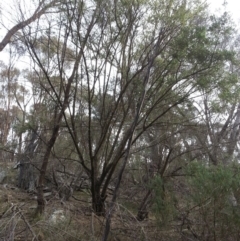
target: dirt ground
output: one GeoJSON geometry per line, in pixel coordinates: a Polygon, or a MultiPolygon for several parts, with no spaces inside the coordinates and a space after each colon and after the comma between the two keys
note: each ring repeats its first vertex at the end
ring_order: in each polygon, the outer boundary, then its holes
{"type": "MultiPolygon", "coordinates": [[[[90,195],[85,192],[75,192],[69,201],[62,202],[58,196],[53,194],[47,197],[46,209],[44,214],[40,217],[35,214],[36,206],[36,198],[35,194],[30,193],[20,190],[13,185],[3,184],[0,188],[0,240],[17,240],[21,241],[25,240],[55,240],[101,240],[105,225],[105,218],[96,216],[91,210],[90,195]]],[[[158,228],[154,219],[149,219],[143,222],[138,222],[135,217],[135,214],[120,204],[116,204],[115,211],[112,220],[109,240],[122,240],[126,241],[135,240],[174,240],[164,238],[164,233],[158,228]]],[[[169,237],[169,232],[167,236],[169,237]]]]}

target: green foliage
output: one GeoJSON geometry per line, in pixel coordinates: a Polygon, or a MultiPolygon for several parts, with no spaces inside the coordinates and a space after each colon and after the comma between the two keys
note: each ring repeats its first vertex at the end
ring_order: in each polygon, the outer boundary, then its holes
{"type": "Polygon", "coordinates": [[[221,240],[224,235],[232,235],[239,232],[240,216],[240,210],[235,201],[239,202],[237,195],[239,191],[240,177],[240,169],[238,163],[234,166],[209,166],[195,162],[188,165],[186,170],[189,194],[186,199],[193,216],[192,217],[203,225],[198,225],[197,229],[199,233],[205,230],[203,222],[207,225],[210,232],[221,240]]]}
{"type": "Polygon", "coordinates": [[[158,175],[153,178],[150,185],[154,192],[153,205],[153,212],[159,226],[163,226],[167,224],[169,221],[173,220],[176,214],[175,203],[175,198],[173,195],[172,188],[170,183],[164,183],[164,180],[158,175]]]}
{"type": "Polygon", "coordinates": [[[201,164],[197,163],[193,163],[188,166],[187,172],[189,175],[189,183],[193,190],[193,194],[192,199],[200,205],[207,198],[212,198],[217,199],[220,193],[224,196],[227,196],[231,190],[232,186],[236,180],[233,176],[231,170],[228,169],[221,166],[219,167],[207,166],[207,167],[201,164]]]}

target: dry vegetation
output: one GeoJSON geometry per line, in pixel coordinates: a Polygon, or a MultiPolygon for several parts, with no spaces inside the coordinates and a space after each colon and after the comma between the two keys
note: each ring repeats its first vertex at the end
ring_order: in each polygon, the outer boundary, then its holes
{"type": "MultiPolygon", "coordinates": [[[[53,240],[101,240],[105,224],[105,219],[94,214],[91,210],[91,203],[89,200],[90,196],[83,192],[75,192],[73,197],[70,200],[63,203],[57,196],[52,196],[47,202],[45,214],[41,217],[35,215],[36,203],[34,199],[34,195],[20,190],[13,186],[4,184],[0,186],[1,205],[0,206],[0,240],[53,240]]],[[[177,238],[175,230],[163,231],[158,227],[155,219],[152,215],[145,222],[140,222],[136,220],[135,210],[131,210],[130,204],[127,208],[118,202],[115,213],[112,219],[112,225],[111,234],[109,240],[123,240],[127,241],[134,240],[177,240],[177,238]],[[174,232],[171,238],[171,232],[174,232]]]]}
{"type": "MultiPolygon", "coordinates": [[[[31,193],[18,188],[16,184],[17,170],[12,168],[12,164],[1,163],[1,170],[6,170],[7,175],[0,187],[0,240],[12,241],[16,240],[23,241],[33,240],[38,241],[44,240],[48,241],[95,240],[102,240],[106,219],[103,217],[95,215],[92,211],[91,195],[87,188],[80,191],[74,191],[73,195],[68,201],[64,201],[59,197],[58,193],[53,191],[46,198],[46,209],[43,215],[36,214],[37,203],[36,200],[36,193],[31,193]]],[[[168,225],[161,226],[155,216],[153,212],[149,212],[148,218],[142,222],[138,221],[136,217],[139,205],[146,190],[132,186],[131,182],[127,180],[121,189],[119,199],[115,206],[114,214],[112,218],[111,231],[108,240],[118,241],[122,240],[126,241],[135,240],[181,240],[180,230],[177,228],[180,224],[172,223],[168,225]]],[[[105,204],[108,205],[112,197],[110,190],[105,204]]]]}
{"type": "MultiPolygon", "coordinates": [[[[111,227],[108,241],[126,241],[137,240],[152,241],[156,240],[169,241],[176,240],[183,241],[187,240],[204,241],[235,241],[240,240],[240,212],[239,205],[231,206],[229,190],[233,191],[238,203],[240,202],[239,190],[240,176],[240,168],[234,167],[233,177],[229,169],[214,168],[209,170],[193,165],[186,173],[191,172],[192,174],[188,176],[165,178],[164,195],[161,191],[160,179],[156,179],[150,186],[140,182],[134,183],[124,175],[122,185],[119,191],[119,197],[114,207],[114,211],[111,221],[111,227]],[[151,198],[146,209],[148,215],[142,222],[136,218],[143,198],[149,190],[153,190],[151,198]],[[197,173],[193,170],[199,168],[197,173]]],[[[73,195],[68,201],[64,201],[54,189],[47,193],[46,200],[46,208],[42,216],[36,213],[37,203],[36,193],[25,191],[16,187],[16,183],[17,171],[8,166],[1,166],[1,170],[8,170],[6,179],[0,186],[0,240],[8,241],[21,240],[55,241],[76,240],[102,240],[106,225],[106,217],[95,215],[92,209],[91,194],[87,187],[74,191],[73,195]]],[[[106,212],[109,211],[112,193],[109,188],[106,203],[106,212]]]]}

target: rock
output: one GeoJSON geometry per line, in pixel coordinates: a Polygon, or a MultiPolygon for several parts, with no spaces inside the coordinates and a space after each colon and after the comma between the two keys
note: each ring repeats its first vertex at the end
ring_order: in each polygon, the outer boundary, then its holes
{"type": "Polygon", "coordinates": [[[47,192],[43,194],[45,198],[48,197],[52,195],[52,192],[47,192]]]}
{"type": "Polygon", "coordinates": [[[64,214],[64,210],[60,209],[59,210],[55,210],[51,216],[50,217],[50,221],[55,224],[59,222],[61,222],[65,221],[66,218],[64,214]]]}

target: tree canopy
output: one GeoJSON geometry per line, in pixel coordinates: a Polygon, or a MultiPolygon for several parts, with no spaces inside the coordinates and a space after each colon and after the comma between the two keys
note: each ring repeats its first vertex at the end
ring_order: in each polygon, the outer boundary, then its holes
{"type": "MultiPolygon", "coordinates": [[[[154,0],[88,1],[80,0],[58,1],[53,0],[36,2],[36,9],[30,17],[21,16],[21,20],[10,29],[0,43],[0,52],[8,45],[6,49],[11,54],[9,63],[0,63],[1,88],[0,105],[1,162],[9,158],[9,152],[13,155],[11,161],[19,162],[18,187],[37,192],[37,214],[43,214],[47,205],[43,191],[47,186],[54,190],[66,201],[78,190],[89,190],[92,212],[106,219],[101,240],[108,240],[111,229],[111,221],[116,210],[116,203],[123,201],[133,203],[137,208],[133,212],[139,222],[147,219],[154,214],[156,222],[163,229],[170,225],[181,221],[180,235],[198,238],[195,240],[222,240],[226,214],[231,220],[231,227],[234,231],[232,237],[239,231],[237,224],[240,218],[230,215],[231,210],[238,205],[238,173],[240,109],[239,100],[239,37],[227,11],[218,16],[211,14],[204,1],[187,0],[154,0]],[[27,59],[27,63],[23,70],[18,69],[11,61],[13,51],[19,59],[27,59]],[[184,228],[187,221],[188,232],[184,228]],[[202,227],[197,227],[197,222],[201,223],[202,227]],[[219,201],[220,193],[223,199],[219,201]]],[[[21,14],[21,3],[19,9],[21,14]]]]}

